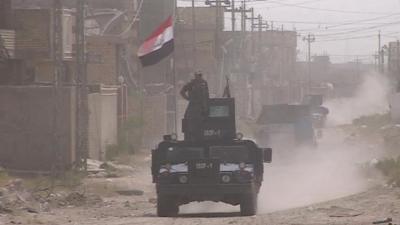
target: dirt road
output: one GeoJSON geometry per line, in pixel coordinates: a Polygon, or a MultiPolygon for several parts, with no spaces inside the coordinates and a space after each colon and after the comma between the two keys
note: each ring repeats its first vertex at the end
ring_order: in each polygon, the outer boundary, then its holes
{"type": "Polygon", "coordinates": [[[400,189],[390,188],[370,181],[365,177],[361,176],[357,160],[364,162],[377,154],[376,148],[368,144],[348,142],[343,134],[333,131],[326,134],[326,138],[320,142],[319,148],[304,150],[294,157],[266,166],[265,180],[259,198],[260,215],[252,217],[239,217],[239,208],[210,203],[196,204],[181,207],[181,215],[177,218],[156,218],[156,203],[155,194],[149,171],[149,159],[148,154],[135,161],[135,171],[127,176],[116,178],[91,178],[85,179],[85,183],[81,188],[85,194],[90,193],[101,197],[101,201],[90,201],[84,198],[81,204],[65,205],[35,212],[19,211],[9,214],[0,214],[0,224],[39,224],[62,225],[66,224],[79,225],[128,225],[132,224],[155,225],[169,224],[174,225],[210,225],[231,224],[235,225],[254,224],[260,225],[273,224],[302,224],[306,225],[321,224],[370,224],[374,221],[391,216],[395,222],[400,222],[400,189]],[[140,192],[127,196],[116,194],[117,190],[143,190],[144,194],[140,192]]]}
{"type": "Polygon", "coordinates": [[[370,224],[374,221],[391,216],[396,222],[400,221],[400,201],[398,201],[400,194],[400,190],[398,189],[379,187],[360,194],[336,200],[304,207],[258,215],[253,217],[239,217],[237,212],[228,213],[181,214],[179,218],[157,218],[155,215],[155,209],[154,204],[148,202],[147,196],[123,198],[117,197],[106,199],[104,205],[100,206],[90,206],[56,209],[48,213],[32,214],[9,215],[0,217],[1,224],[52,224],[56,225],[61,224],[88,225],[128,225],[132,224],[155,225],[163,225],[167,224],[176,225],[189,225],[193,224],[200,225],[205,224],[209,225],[234,224],[240,225],[249,224],[265,225],[268,224],[302,224],[306,225],[323,224],[370,224]]]}

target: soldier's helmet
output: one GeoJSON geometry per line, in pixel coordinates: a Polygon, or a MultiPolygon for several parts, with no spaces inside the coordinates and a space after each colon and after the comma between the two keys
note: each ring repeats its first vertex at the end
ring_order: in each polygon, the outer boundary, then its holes
{"type": "Polygon", "coordinates": [[[194,74],[195,78],[202,78],[202,74],[203,76],[202,71],[196,71],[194,74]]]}

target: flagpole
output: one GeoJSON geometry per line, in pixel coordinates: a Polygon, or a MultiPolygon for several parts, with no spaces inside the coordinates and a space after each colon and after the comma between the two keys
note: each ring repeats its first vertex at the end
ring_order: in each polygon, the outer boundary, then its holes
{"type": "MultiPolygon", "coordinates": [[[[176,57],[175,50],[173,52],[173,56],[172,60],[173,60],[172,64],[174,89],[174,93],[175,111],[175,133],[177,136],[178,138],[178,103],[177,92],[176,73],[176,57]]],[[[176,41],[176,26],[177,17],[176,19],[177,5],[177,0],[174,0],[173,15],[173,23],[174,41],[176,41]]],[[[175,45],[175,43],[173,44],[175,45]]],[[[175,46],[173,47],[175,48],[175,46]]]]}

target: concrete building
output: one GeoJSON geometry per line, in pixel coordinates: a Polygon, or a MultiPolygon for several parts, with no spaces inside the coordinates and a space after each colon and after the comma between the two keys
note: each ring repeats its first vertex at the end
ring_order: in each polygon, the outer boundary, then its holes
{"type": "Polygon", "coordinates": [[[232,87],[231,89],[238,102],[238,115],[244,117],[257,114],[258,110],[265,104],[288,102],[296,95],[290,86],[295,78],[295,74],[297,39],[296,32],[276,30],[247,32],[237,31],[225,31],[224,24],[224,19],[216,20],[216,14],[223,15],[223,8],[218,12],[216,7],[195,7],[195,34],[193,31],[192,8],[187,8],[178,8],[178,20],[176,26],[177,33],[176,38],[177,42],[176,51],[176,68],[178,80],[183,82],[192,78],[190,74],[194,69],[202,70],[208,80],[211,94],[215,96],[222,96],[223,90],[226,83],[226,77],[230,78],[232,87]]]}
{"type": "MultiPolygon", "coordinates": [[[[27,1],[20,1],[2,0],[0,6],[0,41],[0,83],[2,91],[13,93],[28,93],[17,98],[11,98],[21,104],[10,104],[2,102],[0,109],[4,114],[0,119],[0,124],[8,122],[3,120],[14,110],[16,115],[26,113],[22,116],[35,119],[31,109],[20,105],[28,100],[32,104],[44,101],[50,104],[45,107],[35,109],[38,116],[43,109],[43,115],[54,106],[54,102],[41,99],[43,95],[36,95],[36,92],[40,93],[48,91],[49,99],[54,94],[51,87],[54,72],[52,36],[53,32],[52,1],[41,0],[27,1]],[[39,98],[34,100],[35,95],[39,98]]],[[[109,9],[105,14],[93,13],[97,9],[93,8],[89,11],[93,14],[88,18],[91,25],[98,25],[94,33],[93,29],[87,33],[88,64],[88,80],[90,85],[89,108],[89,149],[90,157],[103,161],[107,145],[116,144],[120,122],[118,118],[127,118],[120,113],[127,113],[126,103],[120,101],[127,98],[120,93],[127,93],[120,90],[121,75],[132,76],[123,72],[132,69],[125,66],[131,63],[122,63],[121,49],[130,41],[135,32],[128,30],[128,35],[116,36],[127,28],[125,21],[129,16],[110,14],[109,9]],[[106,20],[110,21],[107,26],[104,25],[106,20]]],[[[70,87],[68,91],[72,96],[75,91],[76,82],[75,63],[75,22],[74,9],[64,8],[62,17],[63,57],[63,76],[61,80],[63,86],[70,87]]],[[[22,168],[17,158],[22,156],[23,151],[35,152],[40,150],[38,145],[19,146],[10,142],[6,148],[2,148],[1,153],[16,151],[22,153],[14,156],[7,154],[11,158],[3,158],[2,164],[6,161],[6,166],[14,169],[33,170],[46,170],[52,167],[51,160],[46,160],[47,164],[38,167],[34,165],[22,168]]],[[[37,124],[26,121],[27,123],[18,123],[16,129],[24,130],[29,128],[33,139],[38,135],[42,141],[46,134],[49,142],[55,139],[48,131],[37,124]]],[[[69,130],[75,134],[76,115],[61,119],[64,124],[59,127],[64,127],[68,124],[74,124],[69,130]]],[[[63,101],[57,104],[72,110],[75,114],[75,101],[63,101]]],[[[71,165],[76,158],[70,156],[64,162],[64,166],[71,165]]],[[[0,133],[8,132],[8,126],[0,126],[0,133]]],[[[71,145],[68,151],[75,155],[75,144],[71,145]]],[[[65,1],[65,7],[73,7],[70,1],[65,1]]],[[[120,0],[122,9],[124,4],[128,5],[128,1],[120,0]]],[[[103,7],[99,2],[93,2],[93,6],[103,7]]],[[[15,140],[16,144],[21,136],[15,133],[15,140]]],[[[52,122],[52,113],[47,116],[48,122],[52,122]]],[[[75,141],[75,137],[71,137],[70,142],[75,141]]],[[[135,3],[128,6],[134,7],[135,3]]],[[[101,2],[107,5],[106,1],[101,2]]],[[[129,13],[134,14],[131,10],[129,13]]]]}

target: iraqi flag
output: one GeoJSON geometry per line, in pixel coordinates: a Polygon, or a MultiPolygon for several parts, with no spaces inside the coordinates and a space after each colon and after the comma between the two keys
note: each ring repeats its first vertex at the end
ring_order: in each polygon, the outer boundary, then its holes
{"type": "Polygon", "coordinates": [[[138,56],[143,66],[148,66],[153,65],[159,62],[164,58],[171,54],[174,49],[174,42],[173,21],[173,17],[171,16],[159,26],[144,42],[140,47],[138,51],[138,56]]]}

